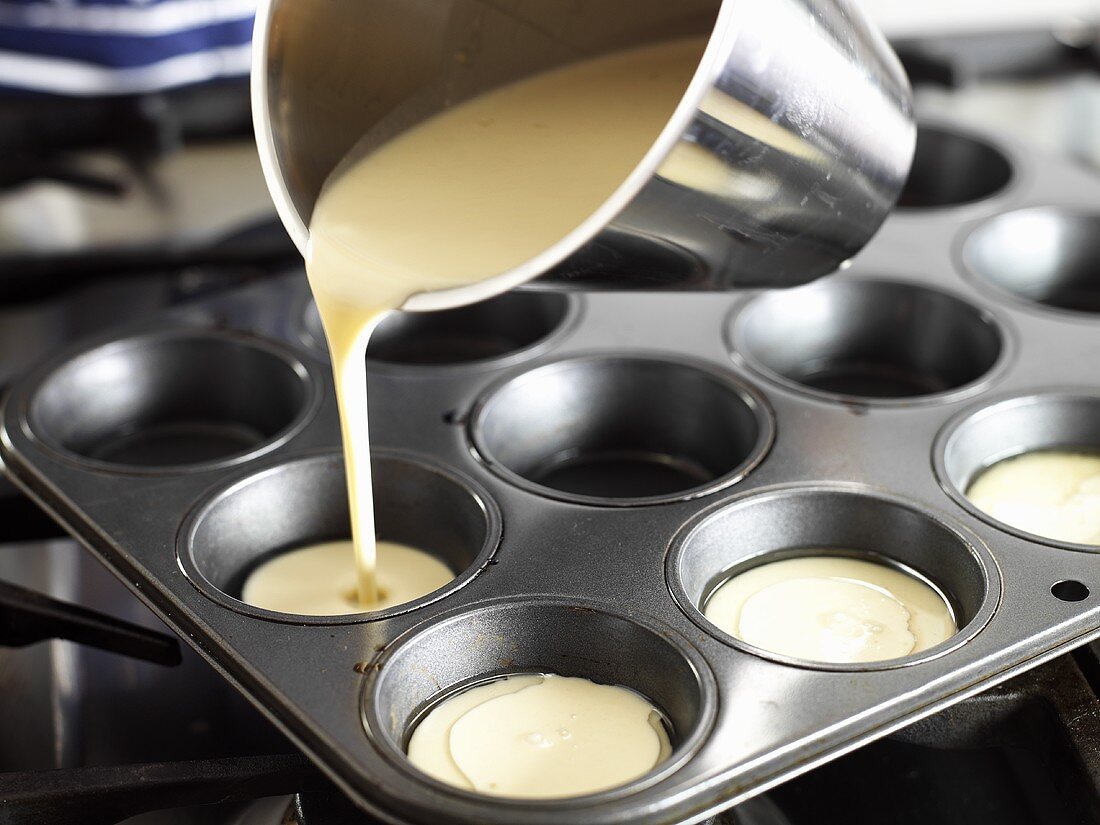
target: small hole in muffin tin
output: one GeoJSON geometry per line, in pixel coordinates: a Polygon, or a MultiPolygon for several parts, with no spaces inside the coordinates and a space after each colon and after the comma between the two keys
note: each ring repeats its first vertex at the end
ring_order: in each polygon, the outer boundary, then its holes
{"type": "Polygon", "coordinates": [[[970,640],[989,621],[999,601],[1001,585],[995,561],[977,539],[912,503],[852,486],[823,485],[778,488],[750,495],[706,512],[684,528],[674,541],[665,567],[671,593],[685,613],[708,633],[729,644],[779,662],[824,670],[872,670],[903,666],[936,657],[970,640]],[[837,664],[799,660],[754,647],[715,626],[702,614],[704,604],[718,586],[738,574],[756,566],[783,559],[819,555],[849,556],[893,566],[929,584],[944,597],[954,614],[959,630],[953,637],[929,649],[902,658],[855,664],[837,664]]]}
{"type": "Polygon", "coordinates": [[[644,504],[695,497],[735,483],[761,461],[772,441],[775,425],[761,397],[723,373],[684,362],[637,356],[589,356],[539,366],[494,388],[478,403],[471,418],[471,436],[478,453],[491,467],[519,486],[549,496],[579,502],[610,505],[644,504]]]}
{"type": "Polygon", "coordinates": [[[1088,598],[1090,594],[1089,588],[1081,582],[1074,580],[1062,580],[1052,585],[1051,592],[1054,597],[1065,602],[1079,602],[1088,598]]]}
{"type": "Polygon", "coordinates": [[[1100,313],[1100,214],[1049,207],[1036,207],[1005,213],[984,223],[972,232],[963,245],[962,255],[965,266],[977,278],[1024,301],[1058,309],[1087,313],[1100,313]]]}
{"type": "Polygon", "coordinates": [[[987,313],[948,293],[909,283],[872,280],[849,280],[817,283],[798,288],[762,294],[747,304],[734,320],[732,337],[733,355],[779,382],[824,397],[886,403],[942,396],[975,386],[996,366],[1004,350],[1005,340],[1000,328],[987,313]]]}
{"type": "Polygon", "coordinates": [[[598,683],[625,686],[649,700],[662,714],[672,734],[673,754],[649,775],[624,786],[586,797],[552,801],[557,805],[624,794],[657,780],[682,764],[704,741],[713,723],[718,692],[712,675],[699,654],[671,631],[638,618],[609,613],[588,604],[530,596],[522,600],[500,600],[455,613],[410,631],[385,651],[364,690],[362,704],[367,729],[394,762],[426,782],[482,804],[506,807],[513,799],[480,796],[444,785],[419,773],[407,760],[404,751],[414,726],[430,708],[460,689],[507,674],[548,673],[585,678],[598,683]]]}
{"type": "Polygon", "coordinates": [[[950,422],[940,433],[933,449],[933,462],[940,484],[951,497],[971,513],[1004,531],[1038,543],[1096,552],[1100,546],[1065,542],[1021,530],[997,519],[976,507],[969,501],[966,492],[981,473],[1003,460],[1030,453],[1060,451],[1100,455],[1100,394],[1090,390],[1056,389],[1011,397],[966,410],[950,422]]]}
{"type": "Polygon", "coordinates": [[[208,466],[247,457],[287,436],[294,425],[303,421],[313,393],[306,369],[288,350],[242,334],[205,330],[184,329],[145,334],[105,344],[72,358],[46,376],[34,393],[28,406],[27,425],[33,435],[52,448],[86,463],[116,470],[147,471],[208,466]]]}
{"type": "Polygon", "coordinates": [[[933,126],[919,126],[913,163],[907,181],[899,198],[898,207],[907,210],[939,208],[963,205],[992,197],[1008,186],[1013,176],[1013,165],[1001,151],[986,141],[960,132],[933,126]]]}
{"type": "Polygon", "coordinates": [[[331,617],[303,616],[273,612],[247,605],[239,600],[244,583],[251,571],[281,552],[323,542],[349,539],[350,531],[347,492],[342,456],[337,453],[323,453],[295,459],[245,477],[210,496],[192,513],[180,534],[179,558],[191,581],[212,599],[239,612],[306,623],[334,623],[379,618],[403,613],[437,600],[461,588],[483,568],[495,550],[500,537],[500,518],[494,503],[471,481],[409,455],[380,450],[371,453],[378,538],[425,550],[446,563],[456,576],[449,584],[420,599],[382,611],[331,617]]]}
{"type": "MultiPolygon", "coordinates": [[[[573,298],[559,293],[518,291],[503,294],[472,305],[429,313],[393,312],[381,322],[372,334],[368,348],[368,359],[374,362],[410,366],[440,366],[476,362],[500,358],[532,348],[564,327],[573,311],[573,298]]],[[[326,351],[325,337],[315,303],[309,301],[306,306],[303,322],[307,341],[321,351],[326,351]]]]}

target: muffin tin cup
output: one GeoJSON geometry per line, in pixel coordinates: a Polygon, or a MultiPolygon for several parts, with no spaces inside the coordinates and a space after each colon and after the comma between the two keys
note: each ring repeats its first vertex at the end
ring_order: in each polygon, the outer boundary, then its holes
{"type": "Polygon", "coordinates": [[[720,505],[700,515],[677,536],[668,555],[666,570],[670,591],[685,614],[708,634],[738,649],[788,665],[828,671],[870,671],[904,667],[943,656],[968,642],[992,619],[1001,598],[1001,579],[995,560],[976,536],[919,505],[857,486],[809,485],[762,490],[720,505]],[[947,601],[960,630],[939,645],[904,657],[864,663],[842,664],[798,659],[752,645],[715,626],[702,612],[703,604],[720,585],[737,575],[765,563],[809,556],[837,556],[871,561],[900,570],[929,585],[947,601]]]}
{"type": "Polygon", "coordinates": [[[27,433],[67,462],[112,473],[166,474],[217,469],[250,461],[282,445],[304,427],[318,404],[314,378],[296,354],[271,341],[231,331],[186,328],[162,330],[111,341],[60,363],[40,380],[25,408],[23,426],[27,433]]]}
{"type": "Polygon", "coordinates": [[[547,364],[502,381],[483,395],[470,415],[469,437],[480,460],[515,486],[540,495],[571,502],[604,506],[635,506],[666,503],[708,495],[737,483],[762,462],[775,437],[774,418],[764,398],[752,388],[703,363],[661,356],[610,354],[580,356],[547,364]]]}
{"type": "MultiPolygon", "coordinates": [[[[372,333],[367,356],[372,369],[437,371],[451,369],[458,365],[501,364],[535,356],[571,330],[579,318],[580,304],[578,297],[561,293],[520,290],[506,293],[473,305],[431,313],[392,311],[372,333]]],[[[299,333],[302,341],[319,355],[328,359],[327,342],[316,305],[308,294],[302,306],[299,333]]]]}
{"type": "Polygon", "coordinates": [[[1027,532],[997,519],[972,504],[965,492],[980,473],[1000,461],[1031,452],[1055,450],[1083,451],[1100,453],[1100,391],[1086,388],[1054,388],[1031,392],[973,406],[959,414],[943,428],[934,445],[932,459],[937,477],[945,492],[969,513],[1003,531],[1035,543],[1092,553],[1100,553],[1100,546],[1067,542],[1027,532]]]}
{"type": "Polygon", "coordinates": [[[253,570],[281,553],[308,545],[350,539],[350,523],[343,458],[337,451],[296,458],[247,475],[209,494],[184,521],[178,545],[179,563],[191,582],[207,597],[233,610],[260,618],[302,624],[332,624],[373,621],[411,612],[445,598],[462,588],[488,564],[500,541],[501,523],[499,510],[487,493],[468,478],[409,454],[381,449],[372,455],[376,528],[379,538],[424,550],[447,564],[456,574],[451,582],[417,600],[382,610],[331,616],[280,613],[250,605],[239,599],[245,579],[253,570]]]}
{"type": "Polygon", "coordinates": [[[1000,214],[979,224],[964,237],[959,253],[962,267],[976,283],[997,292],[999,297],[1022,307],[1045,312],[1077,315],[1084,320],[1094,319],[1100,311],[1100,280],[1096,275],[1100,262],[1100,211],[1079,207],[1040,206],[1024,208],[1000,214]]]}
{"type": "Polygon", "coordinates": [[[512,811],[518,817],[535,812],[558,812],[583,819],[583,811],[628,797],[663,781],[686,763],[708,737],[717,711],[717,684],[703,656],[670,628],[656,624],[643,614],[614,613],[593,602],[532,595],[519,600],[505,599],[482,602],[475,607],[452,612],[418,627],[396,640],[373,664],[363,692],[363,717],[367,732],[385,757],[426,795],[452,797],[461,814],[482,821],[508,821],[512,811]],[[408,739],[416,725],[433,706],[467,687],[502,676],[528,673],[550,673],[630,688],[654,704],[669,725],[673,751],[669,759],[644,776],[623,786],[584,796],[544,800],[519,800],[481,795],[442,783],[416,769],[405,756],[408,739]]]}
{"type": "Polygon", "coordinates": [[[989,137],[956,126],[929,122],[919,124],[913,161],[909,177],[898,201],[898,211],[905,215],[918,215],[923,212],[939,210],[956,210],[970,206],[985,204],[1002,196],[1016,183],[1019,172],[1008,153],[989,137]]]}
{"type": "Polygon", "coordinates": [[[761,294],[736,310],[729,324],[728,339],[734,361],[789,389],[824,400],[879,406],[906,406],[949,402],[987,389],[1007,364],[1014,345],[1006,327],[993,313],[945,291],[906,281],[861,278],[848,280],[828,280],[794,289],[761,294]]]}
{"type": "Polygon", "coordinates": [[[1094,211],[1100,184],[1066,163],[1034,155],[1006,140],[940,123],[935,127],[996,148],[1012,167],[1008,185],[967,204],[901,210],[846,269],[805,290],[724,295],[596,293],[554,297],[565,316],[515,309],[522,335],[491,357],[433,366],[369,359],[372,437],[381,536],[443,552],[460,577],[442,590],[391,611],[328,618],[261,611],[237,600],[245,574],[273,553],[348,533],[335,394],[321,347],[302,333],[304,277],[273,279],[168,312],[152,331],[73,352],[16,384],[0,412],[0,457],[10,478],[52,512],[313,758],[361,808],[394,825],[545,825],[696,822],[875,738],[886,735],[1100,635],[1100,582],[1092,547],[1064,545],[1010,530],[975,512],[962,497],[969,473],[1024,448],[1096,444],[1100,329],[1086,313],[1039,311],[965,273],[958,252],[982,220],[1027,208],[1094,211]],[[474,679],[541,669],[626,685],[649,697],[672,721],[679,750],[669,764],[625,788],[566,802],[508,802],[443,787],[409,766],[402,751],[408,728],[432,701],[474,679]],[[698,611],[709,589],[738,568],[824,546],[922,575],[950,600],[963,629],[943,645],[904,659],[845,667],[776,657],[717,632],[698,611]],[[175,411],[195,403],[202,414],[183,421],[244,423],[258,431],[210,460],[154,465],[105,461],[95,448],[100,435],[127,434],[163,421],[161,402],[175,411]],[[941,382],[907,394],[823,391],[804,383],[825,366],[860,380],[863,359],[941,382]]]}

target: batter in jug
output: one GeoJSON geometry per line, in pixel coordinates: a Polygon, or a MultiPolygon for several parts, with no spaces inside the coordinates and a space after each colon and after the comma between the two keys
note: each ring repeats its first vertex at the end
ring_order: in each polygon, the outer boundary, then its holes
{"type": "MultiPolygon", "coordinates": [[[[417,293],[466,285],[497,276],[549,249],[587,219],[620,186],[654,143],[683,95],[701,57],[705,40],[672,41],[575,63],[483,94],[430,118],[355,162],[346,162],[328,182],[312,215],[306,265],[308,276],[329,345],[339,405],[347,476],[359,609],[379,608],[378,567],[392,563],[375,552],[365,361],[368,339],[384,315],[417,293]]],[[[398,568],[383,573],[392,583],[406,575],[398,568]]]]}

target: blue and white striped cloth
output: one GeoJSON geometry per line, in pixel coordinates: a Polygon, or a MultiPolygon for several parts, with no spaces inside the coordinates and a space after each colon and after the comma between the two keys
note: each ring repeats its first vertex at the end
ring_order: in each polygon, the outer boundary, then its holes
{"type": "Polygon", "coordinates": [[[0,0],[0,87],[73,96],[102,96],[145,93],[223,78],[248,75],[251,37],[257,0],[0,0]]]}

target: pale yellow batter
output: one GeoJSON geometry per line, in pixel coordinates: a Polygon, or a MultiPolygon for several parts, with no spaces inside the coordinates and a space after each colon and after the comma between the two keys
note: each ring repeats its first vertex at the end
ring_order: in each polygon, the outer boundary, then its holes
{"type": "Polygon", "coordinates": [[[435,707],[414,730],[407,749],[410,761],[421,770],[448,784],[490,795],[520,798],[559,798],[583,795],[623,785],[650,772],[671,754],[670,740],[660,715],[646,699],[626,688],[595,683],[586,679],[548,674],[526,674],[502,678],[461,692],[435,707]]]}
{"type": "Polygon", "coordinates": [[[577,63],[497,89],[436,115],[355,162],[345,163],[323,191],[311,218],[307,270],[331,352],[340,410],[361,603],[376,601],[365,362],[367,339],[384,314],[415,294],[487,280],[539,255],[574,230],[614,193],[651,147],[673,112],[696,69],[706,42],[697,39],[668,42],[577,63]]]}
{"type": "Polygon", "coordinates": [[[357,574],[352,543],[348,541],[335,541],[292,550],[274,557],[251,573],[242,588],[242,601],[269,610],[296,614],[330,616],[384,609],[413,601],[445,585],[454,578],[454,573],[437,558],[423,551],[391,542],[377,542],[376,547],[378,563],[377,587],[378,599],[366,606],[357,595],[357,574]]]}
{"type": "Polygon", "coordinates": [[[859,663],[898,658],[930,648],[958,632],[953,613],[941,594],[917,578],[887,566],[862,560],[830,556],[805,556],[760,565],[730,579],[715,590],[703,608],[707,618],[724,631],[755,646],[776,653],[812,661],[836,663],[859,663]]]}
{"type": "Polygon", "coordinates": [[[1001,461],[979,475],[965,494],[975,506],[991,516],[1016,528],[1051,539],[1100,546],[1100,454],[1089,454],[1066,451],[1046,451],[1027,454],[1001,461]]]}

